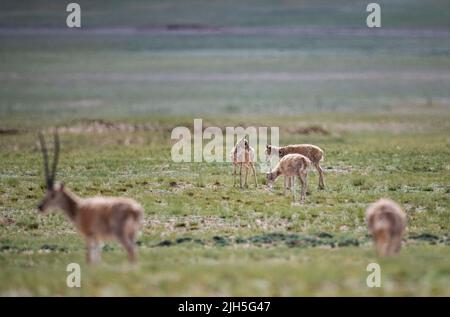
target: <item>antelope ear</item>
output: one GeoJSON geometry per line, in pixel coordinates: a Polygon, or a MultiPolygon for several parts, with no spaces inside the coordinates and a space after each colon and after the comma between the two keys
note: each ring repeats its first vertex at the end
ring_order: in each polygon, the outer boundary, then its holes
{"type": "Polygon", "coordinates": [[[269,149],[271,146],[272,145],[266,144],[266,149],[269,149]]]}

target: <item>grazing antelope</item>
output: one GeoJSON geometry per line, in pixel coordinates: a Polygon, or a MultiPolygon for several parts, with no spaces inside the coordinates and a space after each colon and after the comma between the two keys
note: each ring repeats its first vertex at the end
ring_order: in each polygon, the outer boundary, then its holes
{"type": "Polygon", "coordinates": [[[242,169],[244,166],[245,172],[245,181],[244,186],[247,186],[247,182],[248,170],[251,169],[254,177],[255,187],[258,187],[258,185],[254,163],[255,159],[255,150],[249,145],[248,140],[244,137],[236,143],[231,152],[231,159],[233,166],[233,185],[236,186],[236,178],[237,166],[239,166],[240,184],[241,189],[242,187],[242,169]]]}
{"type": "Polygon", "coordinates": [[[324,174],[320,164],[324,157],[324,151],[317,146],[309,144],[304,144],[290,145],[282,147],[278,147],[267,144],[265,152],[266,156],[266,161],[270,161],[271,157],[278,155],[280,159],[286,155],[295,153],[304,155],[310,160],[318,172],[319,174],[319,182],[318,189],[325,189],[324,178],[324,174]]]}
{"type": "Polygon", "coordinates": [[[406,227],[406,215],[399,205],[393,201],[388,199],[380,199],[369,207],[366,212],[366,219],[369,231],[372,234],[378,255],[383,257],[395,255],[400,252],[402,241],[402,236],[406,227]]]}
{"type": "Polygon", "coordinates": [[[45,213],[51,209],[61,209],[74,224],[78,232],[82,234],[86,240],[87,248],[87,263],[100,262],[101,240],[117,239],[127,251],[130,263],[136,261],[136,251],[135,240],[143,222],[143,208],[134,200],[125,198],[107,197],[80,198],[69,190],[61,183],[55,184],[55,177],[59,154],[59,137],[55,131],[54,138],[54,156],[51,174],[49,171],[48,156],[44,136],[40,133],[39,138],[43,155],[46,186],[46,194],[38,208],[41,213],[45,213]]]}
{"type": "Polygon", "coordinates": [[[300,180],[302,186],[301,191],[301,202],[304,202],[305,197],[306,193],[308,172],[311,166],[311,162],[306,156],[299,154],[288,154],[282,157],[273,171],[267,173],[267,178],[269,187],[272,187],[273,182],[275,181],[278,176],[283,175],[285,176],[285,181],[284,192],[286,195],[286,180],[292,177],[292,184],[291,189],[293,197],[293,203],[295,203],[295,177],[297,176],[300,180]]]}

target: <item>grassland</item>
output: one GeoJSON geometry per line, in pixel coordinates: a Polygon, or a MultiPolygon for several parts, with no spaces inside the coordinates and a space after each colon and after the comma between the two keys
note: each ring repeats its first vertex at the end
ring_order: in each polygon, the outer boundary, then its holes
{"type": "MultiPolygon", "coordinates": [[[[108,244],[104,251],[105,264],[96,268],[83,267],[83,287],[78,292],[65,287],[65,265],[71,262],[84,263],[84,244],[61,213],[38,217],[35,206],[44,192],[40,156],[35,144],[35,133],[1,137],[2,156],[1,201],[1,290],[4,294],[74,295],[331,295],[448,295],[450,255],[449,240],[449,166],[450,142],[448,134],[430,125],[444,119],[428,115],[427,121],[421,116],[424,132],[387,131],[390,122],[396,129],[403,124],[419,125],[414,118],[367,115],[364,119],[344,116],[324,126],[333,133],[325,136],[290,133],[282,142],[312,142],[326,149],[327,158],[324,164],[327,186],[325,191],[317,191],[317,175],[312,173],[306,205],[291,207],[290,198],[281,195],[280,183],[273,193],[263,186],[241,190],[232,187],[231,168],[226,164],[172,163],[170,159],[170,122],[158,123],[159,132],[62,134],[63,150],[58,177],[80,195],[123,195],[136,198],[146,209],[146,226],[139,240],[141,263],[136,269],[128,267],[122,250],[115,244],[108,244]],[[365,286],[366,264],[377,261],[365,228],[364,211],[367,205],[379,197],[391,197],[406,207],[409,222],[404,251],[398,259],[382,261],[384,288],[373,290],[365,286]],[[351,131],[352,124],[358,127],[372,125],[375,131],[351,131]]],[[[309,125],[314,116],[305,121],[300,118],[282,118],[303,127],[309,125]]],[[[323,114],[315,120],[326,122],[323,114]]],[[[220,124],[233,124],[231,119],[220,124]]],[[[260,173],[259,180],[264,185],[264,179],[260,173]]],[[[173,125],[184,121],[174,120],[173,125]]]]}
{"type": "Polygon", "coordinates": [[[83,32],[58,32],[65,20],[65,11],[51,1],[14,2],[6,1],[1,3],[0,44],[0,295],[334,295],[450,295],[450,218],[450,47],[447,3],[442,1],[410,2],[411,11],[406,11],[406,1],[385,2],[383,25],[393,32],[370,34],[361,24],[366,12],[356,2],[324,1],[285,2],[259,1],[257,6],[251,3],[190,1],[190,5],[153,1],[108,2],[79,2],[86,13],[83,32]],[[232,188],[231,167],[225,163],[174,163],[170,158],[170,131],[177,126],[191,126],[195,117],[204,118],[204,126],[280,126],[280,143],[315,143],[325,150],[326,191],[317,190],[317,173],[311,173],[306,204],[291,207],[290,198],[281,195],[280,180],[273,192],[266,189],[263,173],[258,173],[260,188],[232,188]],[[139,239],[140,264],[130,267],[119,245],[109,242],[104,248],[104,263],[96,267],[84,266],[84,243],[61,213],[39,216],[35,208],[44,191],[41,156],[36,144],[36,131],[57,126],[61,129],[62,149],[58,178],[79,195],[123,195],[137,199],[145,209],[145,227],[139,239]],[[390,197],[403,205],[409,217],[403,252],[397,259],[376,258],[364,222],[364,208],[379,197],[390,197]],[[73,290],[66,286],[66,265],[73,261],[82,264],[82,288],[73,290]],[[366,287],[366,265],[372,262],[381,263],[382,288],[366,287]],[[170,25],[196,25],[202,29],[182,34],[158,29],[170,25]],[[241,31],[201,32],[216,27],[239,27],[241,31]],[[312,32],[295,31],[294,27],[312,27],[312,32]],[[323,133],[305,133],[315,126],[323,133]]]}

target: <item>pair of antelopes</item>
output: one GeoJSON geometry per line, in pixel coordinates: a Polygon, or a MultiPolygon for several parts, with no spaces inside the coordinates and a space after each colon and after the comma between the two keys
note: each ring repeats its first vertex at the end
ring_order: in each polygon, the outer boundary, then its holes
{"type": "MultiPolygon", "coordinates": [[[[281,175],[285,176],[284,185],[284,192],[286,195],[286,189],[290,188],[293,195],[293,202],[295,202],[295,177],[298,177],[301,183],[301,201],[303,202],[306,196],[307,178],[309,170],[312,164],[316,168],[319,174],[319,189],[325,189],[323,171],[320,164],[324,157],[323,150],[314,145],[308,144],[300,144],[296,145],[290,145],[283,147],[278,147],[267,144],[265,152],[266,160],[270,163],[271,157],[278,156],[280,160],[274,170],[266,174],[269,187],[272,187],[273,182],[281,175]]],[[[240,187],[242,187],[242,168],[245,168],[245,180],[244,185],[247,185],[247,181],[248,169],[252,170],[256,188],[258,186],[254,163],[255,159],[255,150],[249,144],[248,140],[244,137],[238,141],[231,151],[231,158],[233,166],[233,181],[235,187],[236,181],[237,168],[239,165],[240,187]]]]}
{"type": "MultiPolygon", "coordinates": [[[[58,133],[54,133],[54,155],[51,173],[49,169],[48,155],[43,134],[38,134],[43,155],[46,186],[46,193],[38,208],[41,213],[45,213],[51,209],[61,209],[74,224],[76,228],[85,238],[87,247],[87,263],[100,262],[101,242],[105,240],[115,239],[126,249],[130,262],[136,261],[136,241],[137,235],[143,225],[144,210],[135,200],[117,197],[104,197],[80,198],[65,187],[63,183],[55,183],[55,179],[60,147],[58,133]]],[[[380,256],[387,256],[397,254],[401,247],[401,241],[406,225],[406,215],[398,205],[389,200],[380,200],[367,209],[366,218],[370,233],[373,235],[377,251],[380,256]]],[[[282,175],[289,177],[300,175],[300,180],[306,166],[310,164],[308,159],[301,155],[287,154],[280,161],[275,170],[268,174],[268,178],[273,181],[277,176],[282,175]]],[[[270,156],[272,150],[280,152],[282,148],[276,148],[268,146],[265,152],[270,156]]],[[[249,145],[244,143],[244,149],[250,149],[249,145]]],[[[323,178],[320,178],[319,185],[323,183],[323,178]]]]}
{"type": "MultiPolygon", "coordinates": [[[[271,187],[276,178],[281,175],[285,176],[284,183],[284,194],[290,186],[293,196],[293,202],[295,202],[295,177],[298,177],[301,183],[301,201],[303,202],[305,198],[307,185],[307,178],[309,170],[312,164],[319,173],[319,189],[325,189],[323,170],[320,164],[324,157],[324,151],[315,145],[307,144],[299,144],[280,147],[266,145],[266,159],[270,164],[270,160],[273,156],[277,156],[281,159],[273,170],[266,174],[269,186],[271,187]]],[[[368,224],[369,232],[373,235],[377,251],[380,256],[389,256],[400,252],[402,237],[406,227],[406,216],[402,209],[393,201],[386,199],[381,199],[369,207],[366,212],[366,220],[368,224]]],[[[236,178],[237,166],[239,166],[240,184],[242,188],[242,168],[245,169],[245,186],[247,183],[247,178],[248,170],[251,169],[255,180],[255,187],[257,187],[257,179],[254,165],[255,155],[255,151],[249,144],[248,140],[245,137],[239,140],[231,152],[231,158],[233,165],[233,169],[234,187],[236,184],[236,178]]]]}

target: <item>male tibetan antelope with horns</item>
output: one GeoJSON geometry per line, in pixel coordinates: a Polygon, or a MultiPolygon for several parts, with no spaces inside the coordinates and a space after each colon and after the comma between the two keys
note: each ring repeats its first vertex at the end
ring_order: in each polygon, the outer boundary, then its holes
{"type": "Polygon", "coordinates": [[[80,198],[69,190],[61,183],[55,184],[55,179],[60,147],[58,134],[55,131],[54,138],[54,156],[51,173],[49,173],[48,155],[44,137],[42,133],[39,134],[39,138],[44,161],[44,166],[46,185],[46,193],[44,198],[38,207],[40,213],[45,213],[51,209],[61,209],[74,224],[77,230],[84,236],[87,246],[87,263],[100,262],[101,242],[104,240],[116,239],[121,243],[128,253],[128,258],[130,262],[136,261],[136,249],[135,242],[137,235],[143,224],[143,209],[136,201],[127,198],[107,197],[80,198]]]}
{"type": "Polygon", "coordinates": [[[366,219],[369,231],[372,234],[377,252],[378,255],[383,257],[395,255],[400,252],[402,241],[402,236],[404,233],[406,226],[406,215],[399,205],[393,201],[388,199],[380,199],[369,207],[366,212],[366,219]]]}
{"type": "Polygon", "coordinates": [[[245,179],[244,186],[247,186],[247,182],[248,170],[251,168],[256,188],[258,185],[254,163],[255,159],[255,150],[249,144],[248,140],[244,137],[238,141],[231,151],[231,159],[233,166],[233,183],[236,187],[236,182],[237,166],[239,166],[240,186],[242,189],[242,168],[246,169],[245,170],[245,179]]]}

